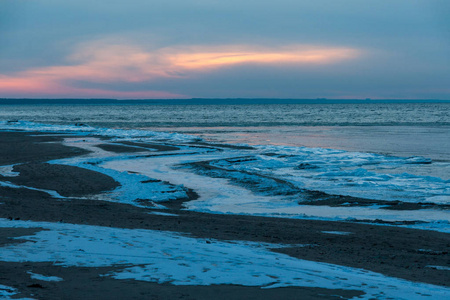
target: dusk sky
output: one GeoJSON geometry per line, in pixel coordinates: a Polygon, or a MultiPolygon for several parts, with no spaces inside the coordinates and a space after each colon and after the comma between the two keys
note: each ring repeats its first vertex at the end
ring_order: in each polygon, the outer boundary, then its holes
{"type": "Polygon", "coordinates": [[[210,98],[327,98],[450,99],[450,0],[245,0],[130,0],[126,1],[48,0],[0,0],[0,98],[111,98],[124,99],[205,97],[210,98]]]}

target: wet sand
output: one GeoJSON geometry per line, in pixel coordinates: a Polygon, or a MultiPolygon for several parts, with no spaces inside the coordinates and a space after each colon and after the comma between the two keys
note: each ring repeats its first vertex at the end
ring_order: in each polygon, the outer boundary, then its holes
{"type": "MultiPolygon", "coordinates": [[[[22,188],[0,187],[1,217],[13,220],[26,220],[85,224],[121,228],[137,228],[180,232],[196,237],[224,240],[238,240],[290,244],[307,244],[311,246],[273,249],[297,258],[360,268],[408,280],[446,286],[450,285],[449,271],[429,268],[428,265],[450,266],[450,235],[438,232],[358,223],[285,219],[230,215],[217,215],[180,210],[181,200],[168,205],[168,213],[177,214],[177,217],[151,214],[152,208],[141,208],[125,204],[95,200],[70,198],[63,200],[54,199],[44,192],[22,188]],[[336,231],[350,232],[350,235],[337,235],[325,232],[336,231]]],[[[351,298],[361,292],[303,288],[261,289],[257,287],[248,287],[228,285],[216,286],[180,286],[114,279],[98,276],[107,272],[96,268],[66,268],[45,263],[12,263],[0,262],[0,283],[18,289],[21,297],[34,295],[39,299],[95,299],[151,298],[158,299],[184,298],[189,299],[209,299],[213,297],[220,299],[262,299],[321,299],[351,298]],[[32,280],[27,272],[31,270],[39,274],[60,274],[65,280],[61,282],[45,282],[32,280]]],[[[45,164],[47,160],[85,154],[86,151],[65,146],[59,143],[63,137],[17,132],[0,132],[0,165],[23,163],[13,170],[21,173],[19,177],[8,177],[8,181],[33,187],[54,190],[66,197],[78,197],[110,190],[116,187],[117,183],[109,177],[96,172],[75,167],[45,164]]],[[[11,229],[0,229],[0,245],[18,242],[11,237],[27,235],[38,229],[11,229]]],[[[189,195],[195,199],[195,190],[189,195]]],[[[124,268],[122,266],[114,266],[110,269],[124,268]]]]}

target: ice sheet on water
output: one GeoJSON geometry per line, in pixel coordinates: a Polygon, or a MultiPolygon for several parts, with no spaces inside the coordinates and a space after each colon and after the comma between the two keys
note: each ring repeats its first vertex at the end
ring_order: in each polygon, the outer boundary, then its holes
{"type": "MultiPolygon", "coordinates": [[[[415,176],[407,173],[393,174],[382,173],[384,169],[391,169],[408,165],[430,164],[432,160],[422,157],[412,157],[402,158],[370,153],[353,152],[333,149],[280,146],[255,146],[259,155],[255,155],[255,151],[250,151],[252,158],[244,161],[219,161],[215,163],[219,166],[234,170],[273,175],[289,180],[300,188],[316,190],[331,194],[344,195],[380,200],[390,200],[412,202],[430,201],[435,198],[441,203],[444,198],[450,196],[450,180],[444,180],[436,177],[422,176],[415,176]]],[[[198,140],[198,138],[182,134],[163,132],[156,132],[141,130],[130,130],[103,128],[96,128],[88,126],[66,125],[51,125],[22,121],[14,122],[0,121],[0,129],[16,129],[32,131],[59,132],[78,134],[103,135],[114,138],[129,139],[168,140],[172,142],[187,142],[198,140]]]]}
{"type": "Polygon", "coordinates": [[[123,269],[106,274],[117,279],[131,279],[181,285],[235,284],[271,288],[287,286],[304,286],[337,289],[351,289],[362,290],[367,293],[364,298],[389,299],[419,299],[431,297],[440,298],[450,292],[448,288],[398,279],[365,270],[297,259],[286,255],[269,251],[270,244],[234,241],[228,242],[192,238],[180,234],[149,230],[135,229],[125,229],[69,224],[22,221],[7,221],[0,218],[0,227],[31,228],[42,228],[47,229],[19,239],[26,239],[24,243],[8,245],[1,248],[1,261],[21,262],[28,261],[35,262],[52,261],[59,265],[91,267],[123,265],[123,269]]]}
{"type": "Polygon", "coordinates": [[[363,153],[329,149],[279,146],[256,146],[259,150],[258,154],[249,159],[237,160],[218,160],[211,163],[211,165],[232,171],[238,171],[269,176],[287,180],[299,188],[324,192],[328,194],[350,196],[376,200],[389,200],[409,202],[417,202],[430,201],[433,197],[450,196],[450,180],[444,180],[437,177],[412,175],[407,173],[393,174],[383,173],[383,169],[401,167],[410,164],[428,164],[432,162],[428,159],[421,157],[410,157],[406,158],[387,156],[371,153],[363,153]]]}
{"type": "MultiPolygon", "coordinates": [[[[182,156],[144,157],[132,159],[117,160],[105,162],[102,167],[106,169],[112,169],[120,172],[133,171],[150,177],[168,181],[176,185],[183,185],[194,190],[199,196],[198,200],[186,202],[186,209],[209,213],[243,214],[259,216],[329,220],[365,220],[369,221],[382,220],[388,222],[417,222],[413,225],[407,225],[415,228],[428,229],[449,232],[448,222],[450,217],[447,211],[438,209],[416,210],[382,210],[379,206],[357,207],[333,207],[300,205],[285,195],[265,194],[255,193],[252,189],[255,185],[236,185],[234,181],[230,180],[231,176],[207,176],[193,172],[189,169],[176,167],[182,164],[208,161],[213,164],[217,163],[222,168],[239,168],[243,166],[248,174],[244,173],[240,179],[238,171],[233,174],[237,181],[249,180],[249,174],[256,179],[260,173],[277,178],[292,179],[289,177],[276,174],[277,170],[268,171],[262,168],[259,173],[251,169],[253,162],[258,160],[242,159],[248,157],[249,151],[227,151],[194,155],[188,157],[182,156]]],[[[263,184],[275,182],[268,180],[259,182],[261,190],[268,189],[263,184]]],[[[271,189],[277,185],[270,185],[271,189]]]]}
{"type": "MultiPolygon", "coordinates": [[[[60,164],[65,164],[79,167],[102,173],[111,177],[121,185],[112,191],[97,195],[89,195],[90,199],[95,199],[125,203],[141,206],[145,206],[144,202],[163,202],[188,197],[184,186],[178,185],[173,185],[157,180],[153,180],[147,176],[127,171],[119,171],[102,167],[103,164],[111,160],[126,160],[131,159],[131,156],[115,156],[108,158],[99,159],[93,158],[74,158],[50,161],[51,163],[60,164]]],[[[163,208],[162,206],[154,208],[163,208]]]]}

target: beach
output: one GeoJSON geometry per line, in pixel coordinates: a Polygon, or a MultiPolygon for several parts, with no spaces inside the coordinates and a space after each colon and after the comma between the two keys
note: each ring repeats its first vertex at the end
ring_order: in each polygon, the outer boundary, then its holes
{"type": "MultiPolygon", "coordinates": [[[[183,186],[167,181],[165,177],[140,179],[141,184],[164,185],[153,190],[170,195],[167,200],[150,195],[146,198],[135,197],[132,202],[114,200],[111,192],[120,189],[126,181],[97,170],[93,160],[101,158],[109,162],[120,156],[120,162],[146,160],[146,168],[153,168],[150,161],[173,156],[187,156],[190,164],[194,163],[190,158],[200,151],[202,156],[212,153],[229,158],[224,152],[243,151],[252,151],[250,146],[246,148],[196,141],[174,143],[174,141],[120,142],[106,136],[13,130],[1,133],[1,166],[11,166],[10,174],[3,172],[1,176],[1,234],[2,260],[0,264],[1,284],[11,288],[12,297],[29,297],[39,299],[93,299],[150,298],[159,299],[176,298],[197,299],[224,298],[247,299],[350,299],[357,296],[382,298],[409,292],[404,296],[409,299],[425,297],[427,292],[435,299],[443,299],[449,291],[449,233],[438,230],[422,230],[414,227],[416,222],[374,219],[332,220],[255,215],[243,213],[222,213],[195,210],[186,204],[203,198],[194,184],[183,186]],[[92,228],[106,233],[84,237],[93,243],[100,236],[126,231],[123,236],[129,236],[133,230],[162,234],[176,235],[178,239],[187,238],[201,244],[201,251],[215,251],[213,246],[231,248],[235,245],[243,248],[235,251],[244,253],[248,247],[264,248],[264,255],[281,255],[282,259],[319,263],[318,276],[304,282],[296,277],[286,280],[270,274],[272,266],[264,266],[264,270],[252,269],[252,260],[230,263],[240,265],[237,270],[213,262],[198,271],[185,256],[176,253],[184,248],[155,249],[145,253],[165,253],[162,258],[190,266],[185,278],[176,267],[173,274],[166,270],[161,274],[144,266],[155,263],[154,259],[131,259],[136,241],[123,241],[121,259],[112,258],[100,263],[95,259],[98,251],[107,257],[110,241],[105,237],[104,244],[76,243],[78,237],[92,228]],[[50,250],[53,238],[32,238],[40,233],[49,235],[52,231],[62,233],[68,229],[74,237],[66,243],[54,245],[57,249],[50,250]],[[341,274],[349,274],[357,270],[353,275],[358,277],[363,283],[351,282],[341,274]],[[215,267],[220,270],[210,278],[203,278],[215,267]],[[269,272],[264,280],[251,280],[246,277],[260,278],[264,272],[269,272]],[[73,162],[82,157],[87,168],[73,162]],[[325,270],[343,267],[336,275],[325,270]],[[71,259],[60,253],[53,257],[57,251],[71,253],[71,259]],[[86,262],[80,256],[92,257],[92,261],[86,262]],[[142,271],[133,273],[130,269],[142,267],[142,271]],[[73,240],[75,248],[65,249],[73,240]],[[230,278],[216,279],[229,273],[230,278]],[[52,276],[62,280],[47,280],[52,276]],[[29,274],[41,274],[41,278],[29,274]]],[[[397,208],[398,212],[414,210],[447,211],[447,205],[425,205],[416,204],[397,208]]],[[[264,188],[248,178],[238,183],[239,177],[228,178],[236,186],[245,186],[251,190],[264,188]]],[[[340,196],[340,204],[353,202],[356,198],[340,196]]],[[[206,160],[194,160],[204,168],[200,170],[205,175],[206,160]]],[[[129,169],[127,174],[138,175],[136,170],[129,169]]],[[[319,194],[311,194],[307,197],[324,197],[319,194]]],[[[211,176],[220,179],[222,175],[217,173],[211,176]]],[[[210,168],[207,172],[218,171],[210,168]]]]}
{"type": "Polygon", "coordinates": [[[437,0],[401,1],[180,1],[25,1],[1,0],[0,19],[0,299],[198,299],[211,300],[258,299],[447,300],[450,296],[450,71],[448,16],[450,1],[437,0]]]}

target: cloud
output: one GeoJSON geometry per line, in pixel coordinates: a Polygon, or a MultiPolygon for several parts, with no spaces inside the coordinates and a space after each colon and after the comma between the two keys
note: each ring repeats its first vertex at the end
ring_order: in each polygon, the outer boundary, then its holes
{"type": "Polygon", "coordinates": [[[202,46],[170,47],[152,50],[147,50],[140,46],[136,45],[111,44],[99,42],[95,42],[83,46],[75,50],[73,54],[67,57],[67,65],[50,66],[32,69],[10,75],[0,75],[0,94],[41,95],[66,95],[94,97],[100,96],[126,98],[171,98],[188,97],[183,95],[160,91],[125,92],[116,90],[119,83],[143,83],[161,79],[186,78],[199,74],[212,72],[224,68],[230,68],[240,65],[264,65],[274,67],[324,65],[333,64],[357,58],[362,54],[362,50],[342,47],[325,47],[298,45],[271,48],[248,45],[202,46]],[[83,82],[96,83],[104,85],[109,84],[111,88],[95,89],[80,88],[75,82],[83,82]]]}
{"type": "Polygon", "coordinates": [[[286,65],[291,64],[301,65],[330,64],[349,59],[355,58],[361,54],[359,50],[347,48],[329,48],[309,47],[298,45],[273,49],[269,48],[261,48],[244,45],[236,45],[238,46],[206,47],[193,47],[182,49],[169,49],[165,55],[170,63],[170,67],[174,69],[187,70],[196,70],[205,71],[213,69],[235,65],[244,64],[286,65]]]}
{"type": "Polygon", "coordinates": [[[186,95],[162,91],[151,90],[135,91],[123,91],[112,89],[73,87],[57,80],[49,80],[48,78],[34,77],[15,77],[0,76],[0,96],[5,98],[10,97],[14,98],[18,97],[31,98],[60,98],[106,98],[129,99],[152,99],[150,98],[161,99],[190,98],[186,95]]]}

